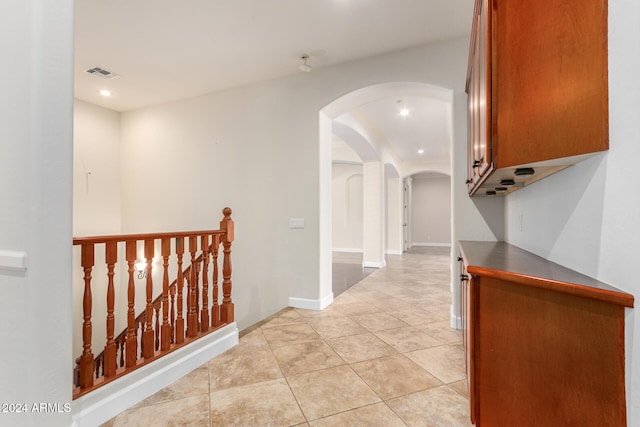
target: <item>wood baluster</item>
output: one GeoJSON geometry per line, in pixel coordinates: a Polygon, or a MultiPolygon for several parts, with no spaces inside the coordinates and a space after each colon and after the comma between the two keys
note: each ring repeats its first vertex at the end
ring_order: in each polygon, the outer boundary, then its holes
{"type": "Polygon", "coordinates": [[[154,331],[155,335],[154,348],[157,351],[160,347],[160,320],[161,302],[159,301],[154,304],[155,316],[155,326],[154,331]]]}
{"type": "Polygon", "coordinates": [[[145,329],[145,316],[142,316],[141,320],[139,321],[137,325],[137,329],[141,332],[137,335],[141,338],[139,340],[139,344],[140,352],[138,358],[143,358],[144,352],[144,345],[145,343],[143,338],[145,329]]]}
{"type": "MultiPolygon", "coordinates": [[[[101,367],[103,367],[103,357],[99,357],[95,359],[94,364],[95,375],[94,378],[96,379],[101,377],[101,371],[101,367]]],[[[104,370],[103,368],[102,373],[103,374],[104,374],[104,370]]]]}
{"type": "Polygon", "coordinates": [[[146,359],[153,358],[154,354],[154,334],[152,322],[153,320],[153,290],[152,269],[152,265],[154,254],[154,239],[149,239],[144,241],[144,251],[147,265],[146,266],[146,307],[145,311],[146,321],[146,326],[143,332],[143,357],[146,359]]]}
{"type": "Polygon", "coordinates": [[[136,365],[137,355],[137,328],[135,316],[135,291],[134,266],[137,255],[137,241],[126,241],[126,258],[128,265],[128,301],[127,324],[126,347],[126,367],[131,368],[136,365]]]}
{"type": "Polygon", "coordinates": [[[120,351],[120,356],[119,365],[117,366],[121,367],[125,366],[125,338],[123,337],[119,340],[118,344],[120,351]]]}
{"type": "Polygon", "coordinates": [[[190,311],[191,297],[190,298],[191,292],[191,268],[190,266],[185,269],[184,275],[186,292],[185,299],[185,320],[187,323],[186,331],[185,332],[185,336],[188,336],[188,315],[190,311]]]}
{"type": "Polygon", "coordinates": [[[197,324],[198,322],[198,317],[196,305],[197,299],[196,300],[197,278],[197,264],[196,260],[197,244],[197,236],[189,236],[189,251],[191,255],[190,274],[188,298],[187,331],[187,336],[191,338],[197,336],[198,328],[197,324]]]}
{"type": "Polygon", "coordinates": [[[200,277],[202,266],[202,258],[197,263],[196,277],[195,296],[195,300],[196,304],[195,307],[197,322],[198,331],[201,331],[200,324],[200,303],[201,299],[200,294],[200,285],[201,281],[200,277]]]}
{"type": "Polygon", "coordinates": [[[169,350],[171,338],[171,327],[169,323],[169,273],[168,269],[169,263],[169,257],[171,253],[171,242],[170,238],[163,238],[161,241],[161,254],[163,258],[163,286],[162,309],[161,345],[161,350],[165,351],[169,350]]]}
{"type": "Polygon", "coordinates": [[[107,306],[106,329],[107,341],[103,352],[104,362],[104,376],[109,377],[114,376],[116,372],[117,356],[117,348],[114,339],[115,322],[114,319],[114,303],[115,299],[114,280],[114,268],[117,261],[117,242],[106,242],[105,261],[107,265],[108,286],[107,287],[107,306]]]}
{"type": "Polygon", "coordinates": [[[75,387],[79,387],[80,385],[80,357],[77,357],[75,361],[75,366],[73,374],[73,383],[75,387]]]}
{"type": "Polygon", "coordinates": [[[208,331],[210,326],[208,302],[208,276],[209,252],[209,236],[204,234],[201,238],[202,260],[202,298],[201,321],[201,331],[204,332],[208,331]]]}
{"type": "Polygon", "coordinates": [[[223,209],[224,218],[220,223],[220,229],[226,233],[223,236],[224,257],[223,262],[223,281],[222,285],[223,289],[223,301],[221,309],[221,320],[223,324],[228,324],[234,321],[234,305],[231,297],[232,285],[231,276],[232,272],[231,255],[231,245],[234,239],[234,223],[230,216],[232,211],[229,207],[223,209]]]}
{"type": "Polygon", "coordinates": [[[92,304],[91,281],[91,273],[94,262],[94,244],[88,244],[81,247],[81,264],[84,270],[83,318],[83,351],[80,362],[80,388],[86,388],[92,386],[94,379],[93,375],[94,369],[94,356],[91,348],[92,336],[92,325],[91,318],[92,304]]]}
{"type": "Polygon", "coordinates": [[[217,327],[220,323],[220,311],[218,291],[218,280],[219,276],[218,261],[218,254],[220,243],[220,235],[216,234],[213,235],[212,250],[213,265],[212,282],[212,296],[211,321],[212,327],[217,327]]]}
{"type": "Polygon", "coordinates": [[[185,331],[183,313],[183,290],[184,284],[183,269],[182,264],[183,266],[184,242],[184,237],[177,237],[175,241],[176,246],[177,262],[178,269],[177,270],[177,280],[176,284],[177,288],[177,317],[175,325],[176,334],[175,342],[178,344],[184,342],[185,335],[185,331]]]}
{"type": "Polygon", "coordinates": [[[170,287],[170,338],[170,343],[175,343],[175,312],[176,308],[175,306],[176,292],[177,282],[176,285],[170,287]]]}

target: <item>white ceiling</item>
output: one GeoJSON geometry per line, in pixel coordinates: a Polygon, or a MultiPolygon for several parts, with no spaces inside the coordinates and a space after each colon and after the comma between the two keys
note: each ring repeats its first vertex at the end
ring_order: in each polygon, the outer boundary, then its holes
{"type": "Polygon", "coordinates": [[[399,99],[391,99],[365,104],[355,109],[355,114],[365,118],[369,125],[375,127],[380,133],[386,137],[387,142],[392,148],[397,159],[402,162],[415,161],[418,149],[422,148],[424,152],[419,158],[428,158],[433,162],[449,161],[450,125],[450,113],[451,103],[442,99],[414,96],[406,96],[399,99]],[[402,108],[406,108],[410,111],[408,116],[401,116],[399,113],[402,108]]]}
{"type": "MultiPolygon", "coordinates": [[[[298,73],[301,55],[309,54],[308,64],[316,69],[445,39],[469,36],[474,0],[134,0],[75,0],[75,98],[121,112],[298,73]],[[88,74],[86,70],[96,65],[118,74],[117,78],[107,80],[88,74]],[[114,94],[105,99],[97,92],[106,87],[114,94]]],[[[442,142],[449,137],[441,101],[417,97],[405,100],[411,110],[411,117],[397,119],[398,99],[364,105],[354,112],[385,137],[398,159],[409,161],[421,160],[415,152],[418,146],[424,147],[427,156],[448,156],[449,147],[442,142]]]]}

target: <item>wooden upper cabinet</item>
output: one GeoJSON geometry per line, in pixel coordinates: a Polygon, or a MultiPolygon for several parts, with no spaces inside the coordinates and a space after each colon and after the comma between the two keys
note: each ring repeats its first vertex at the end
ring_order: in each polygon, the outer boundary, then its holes
{"type": "Polygon", "coordinates": [[[467,185],[470,194],[483,195],[506,194],[554,173],[608,148],[607,0],[476,0],[466,86],[468,97],[468,134],[469,166],[467,185]]]}
{"type": "Polygon", "coordinates": [[[490,137],[491,124],[490,119],[490,88],[491,81],[488,77],[490,73],[490,47],[487,43],[490,22],[487,18],[488,0],[476,1],[472,30],[466,89],[468,96],[468,179],[467,183],[471,186],[478,185],[484,176],[491,171],[492,165],[490,137]]]}

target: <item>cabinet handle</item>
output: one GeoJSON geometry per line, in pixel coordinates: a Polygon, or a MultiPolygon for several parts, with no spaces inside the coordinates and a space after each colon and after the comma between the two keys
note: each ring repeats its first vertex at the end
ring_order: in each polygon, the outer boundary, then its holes
{"type": "Polygon", "coordinates": [[[460,281],[467,281],[469,278],[469,276],[465,274],[461,274],[460,277],[460,281]]]}
{"type": "Polygon", "coordinates": [[[458,262],[462,261],[463,259],[460,255],[457,259],[458,262]]]}
{"type": "Polygon", "coordinates": [[[472,168],[476,168],[480,166],[480,160],[474,160],[472,166],[472,168]]]}
{"type": "Polygon", "coordinates": [[[468,184],[472,183],[472,179],[468,179],[464,182],[467,184],[468,184]]]}

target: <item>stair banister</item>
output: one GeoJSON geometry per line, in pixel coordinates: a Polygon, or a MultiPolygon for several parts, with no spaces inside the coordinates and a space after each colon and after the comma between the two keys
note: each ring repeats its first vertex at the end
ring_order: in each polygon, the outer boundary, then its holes
{"type": "Polygon", "coordinates": [[[219,230],[98,236],[73,238],[73,245],[82,247],[80,263],[83,271],[82,332],[82,353],[76,360],[77,367],[74,373],[74,399],[202,337],[234,321],[233,303],[231,297],[231,245],[233,241],[234,222],[231,218],[231,208],[225,208],[219,230]],[[95,357],[92,348],[92,316],[103,316],[94,312],[92,288],[103,278],[92,278],[95,261],[95,249],[97,245],[105,245],[106,293],[106,340],[103,351],[95,357]],[[162,290],[158,297],[153,298],[153,264],[156,240],[160,243],[162,290]],[[134,275],[138,241],[143,245],[145,262],[146,280],[144,286],[136,287],[134,275]],[[126,282],[119,286],[114,278],[118,257],[118,245],[123,244],[126,264],[126,282]],[[223,246],[222,275],[222,303],[220,304],[218,292],[219,275],[218,256],[219,246],[223,246]],[[116,297],[121,291],[127,294],[127,306],[119,310],[115,303],[116,297]],[[115,321],[119,316],[126,320],[126,328],[115,337],[115,321]],[[169,274],[170,258],[175,254],[176,276],[172,283],[169,274]],[[135,304],[137,298],[144,298],[144,310],[136,316],[135,304]],[[188,243],[189,265],[184,269],[185,237],[188,243]],[[186,299],[184,292],[185,280],[187,284],[186,299]],[[170,252],[173,240],[175,253],[170,252]]]}

